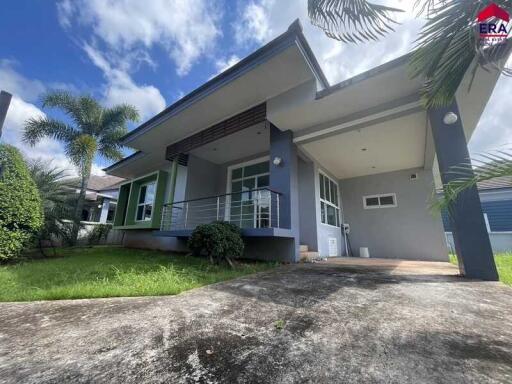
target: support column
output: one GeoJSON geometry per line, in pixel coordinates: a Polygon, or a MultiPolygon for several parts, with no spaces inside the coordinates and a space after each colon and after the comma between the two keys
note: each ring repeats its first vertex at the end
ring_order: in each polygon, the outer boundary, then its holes
{"type": "Polygon", "coordinates": [[[170,179],[168,196],[167,203],[173,203],[174,199],[177,175],[178,167],[178,157],[176,157],[172,160],[170,170],[170,179]]]}
{"type": "Polygon", "coordinates": [[[110,199],[108,198],[103,198],[102,206],[100,216],[99,222],[103,224],[104,224],[107,222],[107,218],[110,205],[110,199]]]}
{"type": "MultiPolygon", "coordinates": [[[[477,188],[475,186],[462,192],[450,208],[450,217],[460,272],[467,277],[493,281],[498,280],[498,276],[491,246],[485,223],[477,188]]],[[[453,102],[449,107],[433,109],[428,112],[443,185],[462,176],[454,171],[450,167],[469,163],[470,159],[460,114],[457,103],[453,102]],[[454,124],[447,124],[442,120],[449,111],[454,113],[459,117],[454,124]]],[[[473,177],[473,171],[468,171],[462,177],[473,177]]]]}
{"type": "Polygon", "coordinates": [[[281,193],[279,204],[279,219],[281,228],[290,229],[294,235],[293,242],[293,246],[290,250],[289,261],[298,261],[299,257],[299,241],[298,186],[297,171],[298,165],[296,145],[293,142],[293,133],[290,131],[282,131],[268,122],[270,130],[270,189],[281,193]],[[277,165],[273,161],[277,158],[281,159],[281,163],[277,165]]]}

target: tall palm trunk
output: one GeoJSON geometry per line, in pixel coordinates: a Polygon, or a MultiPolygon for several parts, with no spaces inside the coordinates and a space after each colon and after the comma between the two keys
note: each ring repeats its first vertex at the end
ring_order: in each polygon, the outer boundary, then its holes
{"type": "Polygon", "coordinates": [[[84,206],[88,181],[91,173],[92,161],[86,161],[82,166],[80,171],[81,179],[80,190],[77,201],[76,205],[71,237],[72,245],[76,245],[78,243],[78,239],[83,208],[84,206]]]}

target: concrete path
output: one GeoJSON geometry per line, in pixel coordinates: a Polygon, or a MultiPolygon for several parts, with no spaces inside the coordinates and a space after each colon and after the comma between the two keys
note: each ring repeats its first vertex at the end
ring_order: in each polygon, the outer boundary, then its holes
{"type": "Polygon", "coordinates": [[[0,304],[0,383],[367,383],[512,383],[512,289],[498,283],[472,282],[458,277],[414,269],[409,272],[396,268],[335,263],[285,266],[275,270],[195,290],[177,296],[0,304]]]}

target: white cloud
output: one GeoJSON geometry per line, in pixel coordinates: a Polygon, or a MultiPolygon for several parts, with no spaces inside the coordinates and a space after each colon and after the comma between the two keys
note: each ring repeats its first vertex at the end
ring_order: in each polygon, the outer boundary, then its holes
{"type": "Polygon", "coordinates": [[[299,18],[302,23],[305,35],[330,82],[335,83],[352,76],[404,54],[411,50],[413,43],[422,24],[421,20],[415,19],[411,1],[379,1],[383,4],[403,9],[407,11],[397,15],[398,20],[401,24],[396,27],[396,31],[390,33],[379,42],[355,44],[346,44],[327,37],[321,30],[310,23],[308,15],[306,2],[299,0],[284,1],[266,0],[253,1],[239,9],[238,20],[233,26],[237,42],[242,45],[253,43],[260,45],[283,33],[294,20],[299,18]]]}
{"type": "Polygon", "coordinates": [[[149,1],[131,0],[84,0],[71,2],[66,0],[58,4],[58,14],[61,25],[68,28],[75,23],[91,26],[95,36],[103,41],[112,51],[124,55],[142,47],[147,49],[157,45],[163,48],[174,62],[179,75],[186,75],[193,64],[202,56],[211,52],[215,45],[215,41],[222,34],[216,25],[221,13],[214,2],[203,0],[153,0],[149,1]]]}
{"type": "Polygon", "coordinates": [[[0,85],[2,89],[12,94],[29,101],[35,101],[45,89],[43,83],[37,80],[31,80],[22,76],[14,69],[17,63],[11,60],[2,59],[0,62],[0,85]]]}
{"type": "Polygon", "coordinates": [[[107,81],[104,91],[104,103],[110,106],[117,104],[127,103],[136,107],[140,114],[142,119],[146,119],[151,117],[165,108],[166,104],[165,100],[158,89],[151,85],[137,85],[126,71],[117,68],[113,68],[104,55],[90,45],[84,44],[83,48],[93,63],[102,70],[107,81]]]}
{"type": "Polygon", "coordinates": [[[217,70],[217,74],[224,72],[227,69],[231,67],[240,61],[240,58],[236,55],[231,55],[231,56],[227,58],[223,58],[216,60],[215,65],[215,66],[217,70]]]}
{"type": "Polygon", "coordinates": [[[499,80],[493,93],[474,132],[469,144],[470,153],[479,153],[491,151],[498,149],[512,149],[512,126],[508,123],[512,121],[512,110],[509,105],[509,98],[512,93],[512,82],[509,78],[502,76],[499,80]]]}

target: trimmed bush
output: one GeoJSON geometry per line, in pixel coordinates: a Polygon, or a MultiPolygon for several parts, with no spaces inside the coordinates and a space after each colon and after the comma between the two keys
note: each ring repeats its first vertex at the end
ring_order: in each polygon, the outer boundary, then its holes
{"type": "Polygon", "coordinates": [[[11,145],[0,145],[0,261],[16,258],[28,242],[40,229],[43,223],[43,209],[37,188],[19,151],[11,145]]]}
{"type": "Polygon", "coordinates": [[[192,253],[197,256],[206,256],[213,263],[218,263],[224,260],[232,265],[231,259],[243,256],[244,244],[241,235],[241,231],[236,225],[225,222],[215,222],[210,224],[199,225],[193,232],[188,242],[188,246],[192,253]]]}

